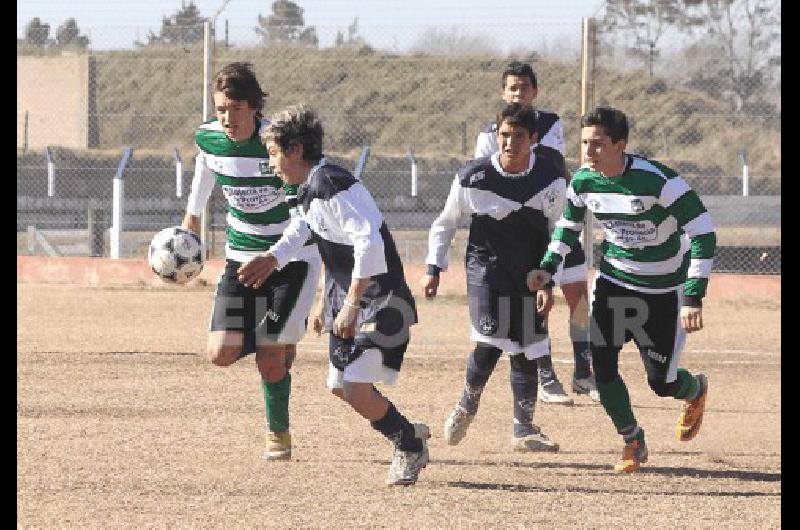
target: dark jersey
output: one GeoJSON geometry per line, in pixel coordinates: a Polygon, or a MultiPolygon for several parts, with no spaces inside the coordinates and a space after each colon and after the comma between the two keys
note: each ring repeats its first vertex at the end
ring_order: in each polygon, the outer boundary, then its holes
{"type": "Polygon", "coordinates": [[[499,293],[518,294],[529,293],[525,279],[528,271],[537,267],[546,250],[551,229],[561,214],[566,186],[563,157],[555,150],[539,146],[534,152],[527,170],[518,174],[506,173],[499,165],[499,153],[468,162],[456,175],[443,211],[433,223],[429,238],[429,250],[426,262],[443,270],[447,268],[447,252],[461,217],[467,215],[471,216],[465,261],[467,282],[474,285],[488,285],[499,293]]]}

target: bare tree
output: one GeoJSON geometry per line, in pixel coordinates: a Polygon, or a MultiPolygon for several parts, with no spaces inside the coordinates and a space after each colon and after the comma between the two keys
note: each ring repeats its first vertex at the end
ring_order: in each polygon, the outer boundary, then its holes
{"type": "Polygon", "coordinates": [[[703,0],[693,7],[705,21],[709,41],[724,52],[725,62],[706,60],[705,76],[716,76],[723,80],[723,93],[731,102],[735,111],[743,111],[753,107],[760,100],[771,83],[777,83],[778,92],[780,86],[781,48],[780,44],[781,30],[781,10],[779,0],[703,0]]]}
{"type": "Polygon", "coordinates": [[[702,23],[698,18],[690,15],[685,6],[694,2],[690,0],[606,0],[604,8],[604,16],[600,24],[601,31],[606,34],[620,32],[628,37],[627,54],[643,60],[648,67],[651,76],[653,76],[653,63],[660,54],[660,41],[670,29],[682,31],[702,23]]]}
{"type": "Polygon", "coordinates": [[[303,14],[304,10],[295,3],[289,0],[276,0],[271,4],[272,14],[266,17],[258,15],[258,26],[253,29],[261,37],[264,44],[296,44],[315,47],[319,45],[315,26],[305,26],[303,14]]]}

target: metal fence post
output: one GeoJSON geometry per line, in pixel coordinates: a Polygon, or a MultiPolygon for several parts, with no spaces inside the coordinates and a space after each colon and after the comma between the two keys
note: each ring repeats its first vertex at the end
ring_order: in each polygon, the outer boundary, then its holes
{"type": "Polygon", "coordinates": [[[738,154],[740,160],[742,164],[742,196],[749,196],[749,168],[747,158],[747,153],[745,149],[741,149],[738,154]]]}
{"type": "Polygon", "coordinates": [[[127,147],[124,151],[117,171],[113,181],[112,223],[110,237],[110,253],[112,259],[119,259],[121,254],[124,199],[124,169],[132,153],[132,147],[127,147]]]}
{"type": "MultiPolygon", "coordinates": [[[[211,111],[212,105],[210,104],[211,92],[211,84],[212,40],[212,33],[211,22],[207,20],[203,23],[204,31],[203,64],[203,121],[208,120],[211,116],[211,111]]],[[[206,258],[212,257],[212,251],[213,243],[210,239],[211,218],[210,197],[204,207],[201,219],[201,232],[200,236],[206,252],[206,258]]]]}
{"type": "Polygon", "coordinates": [[[369,155],[370,150],[369,146],[365,146],[362,150],[353,173],[354,177],[360,180],[369,155]]]}
{"type": "Polygon", "coordinates": [[[53,198],[55,191],[55,171],[54,158],[50,146],[45,146],[45,153],[47,160],[48,186],[48,196],[53,198]]]}
{"type": "Polygon", "coordinates": [[[410,148],[409,152],[407,156],[411,164],[411,196],[416,198],[417,194],[417,162],[414,153],[413,148],[410,148]]]}
{"type": "MultiPolygon", "coordinates": [[[[593,104],[593,78],[595,51],[594,40],[594,20],[590,17],[584,17],[582,23],[581,100],[581,116],[587,113],[593,104]]],[[[587,209],[585,217],[583,237],[583,241],[587,267],[591,269],[594,265],[594,243],[593,228],[594,218],[591,212],[587,209]]],[[[579,141],[579,165],[582,164],[581,146],[579,141]]]]}
{"type": "Polygon", "coordinates": [[[178,148],[174,148],[174,156],[176,164],[176,197],[181,199],[182,195],[182,189],[183,171],[182,162],[178,148]]]}
{"type": "Polygon", "coordinates": [[[24,117],[23,140],[23,153],[27,153],[28,143],[28,137],[29,119],[29,115],[28,110],[24,110],[24,117]]]}
{"type": "Polygon", "coordinates": [[[106,228],[105,223],[105,210],[99,207],[94,200],[90,199],[87,211],[87,230],[89,239],[90,255],[94,257],[100,257],[104,255],[104,233],[106,228]]]}

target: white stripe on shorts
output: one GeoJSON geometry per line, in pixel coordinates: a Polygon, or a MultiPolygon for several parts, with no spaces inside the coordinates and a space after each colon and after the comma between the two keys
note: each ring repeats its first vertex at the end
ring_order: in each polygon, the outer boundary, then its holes
{"type": "Polygon", "coordinates": [[[356,383],[369,383],[382,382],[388,385],[394,385],[399,376],[399,371],[389,368],[383,364],[383,356],[380,350],[376,348],[370,348],[362,353],[357,359],[345,367],[344,371],[339,370],[329,363],[329,369],[327,381],[327,385],[329,389],[342,388],[344,381],[356,383]]]}

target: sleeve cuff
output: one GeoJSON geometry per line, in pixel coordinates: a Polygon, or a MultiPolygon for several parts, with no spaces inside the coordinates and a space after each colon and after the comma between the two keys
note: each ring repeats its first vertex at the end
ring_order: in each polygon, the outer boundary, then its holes
{"type": "Polygon", "coordinates": [[[539,265],[541,269],[546,271],[551,274],[551,276],[555,274],[557,270],[558,267],[553,263],[548,261],[549,262],[544,262],[539,265]]]}
{"type": "Polygon", "coordinates": [[[698,296],[684,296],[682,306],[687,307],[702,307],[702,298],[698,296]]]}
{"type": "Polygon", "coordinates": [[[427,264],[427,274],[434,277],[438,277],[439,276],[442,269],[436,265],[434,264],[427,264]]]}
{"type": "Polygon", "coordinates": [[[280,251],[280,248],[274,248],[274,247],[267,251],[267,255],[272,255],[276,259],[277,265],[277,269],[281,269],[286,266],[289,261],[289,256],[285,253],[280,251]]]}

